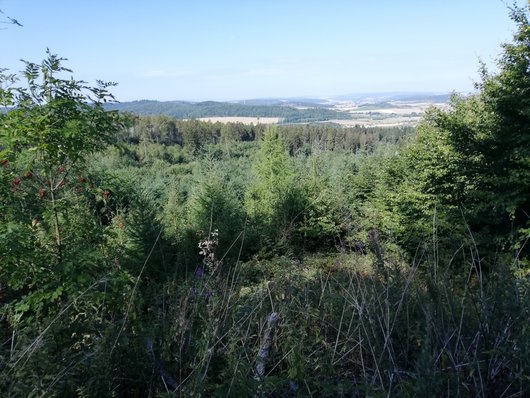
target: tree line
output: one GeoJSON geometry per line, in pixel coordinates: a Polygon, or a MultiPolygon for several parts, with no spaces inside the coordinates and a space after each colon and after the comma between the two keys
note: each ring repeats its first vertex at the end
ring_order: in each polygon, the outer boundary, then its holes
{"type": "MultiPolygon", "coordinates": [[[[123,113],[123,119],[125,124],[118,134],[119,140],[125,143],[136,144],[143,142],[167,145],[178,145],[192,152],[201,151],[211,144],[230,145],[237,142],[249,142],[262,140],[268,125],[261,124],[244,124],[240,122],[216,123],[196,120],[180,120],[165,115],[147,116],[141,116],[128,113],[123,113]]],[[[381,142],[396,143],[413,133],[414,128],[410,126],[390,127],[367,127],[360,125],[352,127],[343,127],[331,124],[302,124],[298,125],[279,125],[277,130],[291,154],[297,154],[302,151],[310,152],[312,148],[323,150],[337,150],[341,149],[351,151],[373,148],[381,142]]]]}
{"type": "Polygon", "coordinates": [[[143,115],[157,115],[164,114],[179,119],[194,119],[208,117],[275,117],[280,118],[281,123],[299,123],[318,122],[339,119],[351,119],[350,115],[344,112],[337,111],[321,106],[314,105],[307,108],[301,109],[288,105],[264,105],[208,101],[195,103],[182,101],[167,101],[163,102],[157,101],[142,100],[122,103],[107,104],[106,109],[133,113],[143,115]]]}

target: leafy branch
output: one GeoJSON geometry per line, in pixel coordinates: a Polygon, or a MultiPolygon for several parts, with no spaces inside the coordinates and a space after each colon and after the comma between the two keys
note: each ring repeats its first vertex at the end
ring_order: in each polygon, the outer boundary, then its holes
{"type": "MultiPolygon", "coordinates": [[[[24,27],[23,26],[17,19],[12,18],[4,13],[0,8],[0,14],[4,15],[4,16],[7,20],[0,21],[0,23],[5,24],[15,25],[20,27],[24,27]]],[[[1,29],[7,29],[5,28],[0,28],[1,29]]]]}

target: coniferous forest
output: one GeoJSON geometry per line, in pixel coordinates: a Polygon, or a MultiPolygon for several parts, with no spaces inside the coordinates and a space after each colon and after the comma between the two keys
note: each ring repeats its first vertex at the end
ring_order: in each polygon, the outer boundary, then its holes
{"type": "Polygon", "coordinates": [[[67,61],[48,51],[43,62],[24,62],[22,74],[0,71],[0,286],[0,390],[5,397],[178,397],[182,396],[347,397],[524,397],[530,395],[530,39],[529,10],[514,8],[511,15],[517,29],[512,42],[503,45],[495,73],[482,68],[474,95],[453,96],[449,110],[431,109],[417,128],[344,128],[328,124],[287,124],[276,126],[213,123],[110,111],[113,83],[98,82],[95,87],[72,77],[67,61]]]}

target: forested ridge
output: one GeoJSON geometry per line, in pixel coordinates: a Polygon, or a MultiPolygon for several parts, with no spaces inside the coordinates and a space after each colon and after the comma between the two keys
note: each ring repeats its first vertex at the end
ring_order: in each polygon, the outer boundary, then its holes
{"type": "Polygon", "coordinates": [[[167,115],[139,115],[109,110],[113,83],[98,82],[95,86],[73,79],[66,60],[48,51],[42,63],[25,62],[21,75],[0,71],[0,179],[0,391],[5,397],[194,396],[305,396],[524,397],[530,395],[530,292],[528,240],[530,236],[530,40],[529,9],[514,8],[511,14],[517,29],[512,42],[504,44],[494,74],[482,67],[475,93],[467,97],[453,96],[449,110],[431,108],[417,128],[344,128],[322,124],[268,126],[179,120],[167,115]]]}
{"type": "Polygon", "coordinates": [[[248,104],[210,101],[198,102],[172,101],[156,101],[144,100],[122,103],[110,103],[105,106],[110,110],[118,110],[126,112],[132,112],[141,115],[158,115],[162,114],[179,119],[193,119],[209,117],[278,117],[282,123],[303,123],[334,120],[335,119],[351,119],[351,116],[347,113],[334,110],[321,106],[304,104],[308,109],[300,109],[290,105],[269,104],[271,105],[248,104]]]}

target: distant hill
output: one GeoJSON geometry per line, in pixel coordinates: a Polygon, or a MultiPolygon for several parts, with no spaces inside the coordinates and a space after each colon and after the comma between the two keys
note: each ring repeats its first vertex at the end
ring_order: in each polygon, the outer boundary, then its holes
{"type": "Polygon", "coordinates": [[[312,98],[299,97],[295,98],[273,98],[253,99],[249,99],[234,101],[230,102],[248,105],[265,105],[269,106],[276,105],[281,106],[304,107],[319,107],[332,108],[336,102],[325,99],[319,98],[312,98]]]}
{"type": "Polygon", "coordinates": [[[391,102],[423,102],[444,103],[450,101],[451,93],[445,93],[441,94],[437,93],[426,93],[404,92],[392,92],[388,93],[370,93],[350,94],[333,97],[332,100],[343,101],[351,101],[359,104],[391,102]]]}
{"type": "Polygon", "coordinates": [[[332,108],[338,104],[347,101],[361,105],[366,104],[401,102],[424,103],[422,102],[439,103],[444,103],[450,101],[451,93],[410,92],[382,92],[380,93],[364,93],[348,94],[324,98],[309,97],[277,98],[249,99],[236,101],[231,102],[252,105],[277,105],[299,107],[315,107],[332,108]]]}
{"type": "Polygon", "coordinates": [[[427,103],[447,103],[452,94],[402,92],[393,93],[374,93],[342,95],[331,98],[307,98],[303,97],[250,99],[226,102],[214,101],[193,102],[189,101],[165,101],[143,100],[106,105],[107,109],[134,113],[140,115],[156,115],[163,114],[179,119],[191,119],[229,117],[277,118],[282,123],[301,123],[324,122],[334,120],[351,120],[355,117],[341,106],[344,102],[353,103],[361,110],[401,108],[410,104],[427,103]]]}
{"type": "Polygon", "coordinates": [[[106,109],[135,113],[141,115],[150,115],[163,114],[180,119],[187,119],[213,117],[279,117],[283,123],[301,123],[325,121],[336,119],[351,119],[349,114],[331,109],[321,105],[299,101],[295,102],[284,102],[277,100],[259,103],[255,100],[236,102],[223,102],[209,101],[201,102],[140,100],[136,101],[111,104],[106,105],[106,109]],[[304,109],[297,108],[298,106],[304,109]]]}

